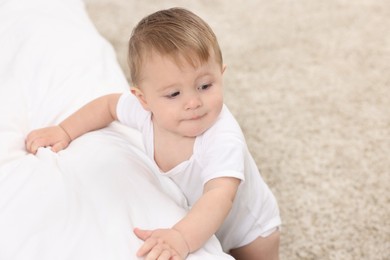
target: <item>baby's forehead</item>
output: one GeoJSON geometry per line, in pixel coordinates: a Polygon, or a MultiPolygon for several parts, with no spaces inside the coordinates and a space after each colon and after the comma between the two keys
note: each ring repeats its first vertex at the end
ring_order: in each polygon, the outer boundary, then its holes
{"type": "Polygon", "coordinates": [[[161,51],[157,49],[150,48],[148,51],[144,49],[143,61],[141,62],[145,64],[152,61],[156,58],[168,59],[173,62],[180,67],[184,65],[190,65],[195,68],[207,63],[210,59],[215,58],[215,56],[211,48],[207,56],[200,54],[195,51],[191,50],[168,52],[161,51]]]}
{"type": "Polygon", "coordinates": [[[196,53],[194,50],[169,52],[164,52],[151,48],[145,48],[145,45],[141,52],[139,52],[135,67],[132,68],[136,70],[136,81],[132,81],[136,85],[141,85],[144,80],[148,78],[154,77],[152,74],[166,71],[172,68],[177,68],[184,73],[190,71],[196,71],[206,73],[216,65],[222,69],[222,65],[221,62],[214,53],[212,48],[207,58],[196,53]]]}

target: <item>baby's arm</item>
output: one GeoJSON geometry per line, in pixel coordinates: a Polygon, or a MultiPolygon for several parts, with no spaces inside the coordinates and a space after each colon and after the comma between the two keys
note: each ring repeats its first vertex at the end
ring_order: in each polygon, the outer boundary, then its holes
{"type": "Polygon", "coordinates": [[[67,147],[71,141],[87,132],[105,127],[117,119],[116,108],[119,98],[121,94],[112,94],[103,96],[96,99],[87,104],[71,115],[62,122],[59,125],[35,130],[28,134],[26,141],[26,150],[34,154],[36,153],[39,147],[51,146],[53,151],[57,152],[67,147]]]}
{"type": "Polygon", "coordinates": [[[171,228],[173,229],[148,231],[142,230],[136,230],[137,236],[146,241],[138,252],[139,256],[155,254],[161,251],[164,244],[168,244],[170,249],[178,253],[183,259],[189,253],[197,250],[218,230],[224,221],[231,209],[240,181],[239,179],[230,177],[223,177],[209,180],[205,185],[203,194],[184,218],[171,228]],[[183,246],[183,243],[172,244],[173,237],[177,237],[177,233],[179,233],[187,246],[183,246]]]}
{"type": "Polygon", "coordinates": [[[175,229],[182,233],[189,246],[191,252],[192,252],[200,248],[220,227],[231,210],[236,193],[241,180],[230,177],[221,177],[208,181],[205,185],[203,194],[184,218],[173,227],[175,229]]]}

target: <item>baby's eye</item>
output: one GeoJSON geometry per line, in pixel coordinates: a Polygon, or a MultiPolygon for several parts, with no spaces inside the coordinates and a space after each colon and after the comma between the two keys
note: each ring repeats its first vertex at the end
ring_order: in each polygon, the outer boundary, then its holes
{"type": "Polygon", "coordinates": [[[179,94],[180,96],[180,92],[178,91],[176,92],[174,92],[166,96],[166,97],[170,98],[174,98],[178,96],[179,94]]]}
{"type": "Polygon", "coordinates": [[[199,90],[205,90],[209,89],[212,85],[213,84],[205,84],[201,86],[200,85],[199,90]]]}

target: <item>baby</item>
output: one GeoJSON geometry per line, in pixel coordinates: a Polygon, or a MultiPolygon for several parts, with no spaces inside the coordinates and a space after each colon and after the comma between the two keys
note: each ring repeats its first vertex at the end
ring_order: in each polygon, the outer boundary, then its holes
{"type": "Polygon", "coordinates": [[[132,127],[136,128],[142,132],[146,152],[155,162],[163,175],[172,179],[180,188],[186,197],[191,208],[185,217],[170,228],[151,230],[134,229],[135,234],[145,242],[136,253],[148,259],[185,259],[188,254],[197,250],[215,233],[225,251],[237,259],[252,260],[270,260],[279,258],[279,227],[281,222],[277,203],[272,193],[261,177],[254,161],[248,150],[243,134],[238,124],[223,102],[223,74],[226,68],[223,63],[221,51],[215,35],[209,26],[200,18],[188,10],[176,8],[156,12],[142,19],[133,31],[129,43],[129,62],[132,86],[129,92],[103,96],[92,101],[73,114],[58,125],[32,131],[26,138],[26,149],[35,154],[39,147],[49,146],[55,152],[65,149],[71,141],[87,132],[105,127],[115,120],[132,127]]]}

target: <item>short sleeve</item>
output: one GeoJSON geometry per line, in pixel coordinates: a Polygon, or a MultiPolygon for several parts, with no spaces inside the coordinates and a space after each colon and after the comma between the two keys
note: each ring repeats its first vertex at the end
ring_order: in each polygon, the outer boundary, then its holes
{"type": "Polygon", "coordinates": [[[214,139],[209,144],[202,157],[202,163],[204,166],[202,170],[202,174],[203,184],[212,179],[220,177],[234,177],[239,179],[243,181],[245,180],[244,174],[245,166],[245,145],[242,141],[238,139],[233,136],[225,135],[221,135],[214,139]]]}
{"type": "Polygon", "coordinates": [[[142,131],[142,130],[151,113],[143,109],[143,108],[135,96],[129,92],[124,92],[121,96],[118,101],[117,107],[116,109],[117,115],[119,122],[142,131]]]}

